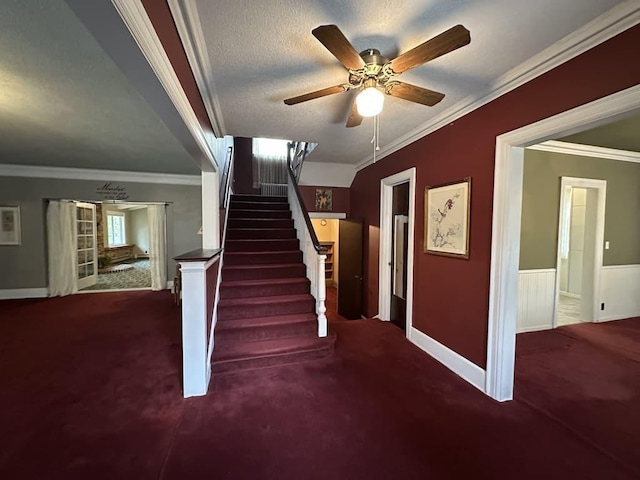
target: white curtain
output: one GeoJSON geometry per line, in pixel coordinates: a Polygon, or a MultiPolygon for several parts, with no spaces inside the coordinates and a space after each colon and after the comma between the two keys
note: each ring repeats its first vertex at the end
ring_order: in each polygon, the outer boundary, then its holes
{"type": "Polygon", "coordinates": [[[49,201],[47,212],[48,263],[49,287],[49,296],[63,296],[76,293],[78,289],[77,273],[76,206],[74,202],[58,201],[49,201]]]}
{"type": "Polygon", "coordinates": [[[165,236],[166,228],[165,205],[149,205],[147,209],[149,233],[149,250],[150,266],[152,285],[152,291],[163,290],[167,288],[167,268],[166,255],[165,236]]]}
{"type": "Polygon", "coordinates": [[[287,184],[287,142],[282,140],[266,139],[254,139],[252,148],[253,154],[253,188],[259,188],[262,183],[287,184]]]}

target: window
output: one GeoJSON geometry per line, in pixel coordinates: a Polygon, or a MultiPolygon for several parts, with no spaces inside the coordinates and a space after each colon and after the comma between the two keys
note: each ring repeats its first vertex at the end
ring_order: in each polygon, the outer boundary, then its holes
{"type": "Polygon", "coordinates": [[[107,227],[108,243],[109,247],[124,245],[126,242],[125,219],[124,214],[118,213],[107,213],[107,227]]]}
{"type": "Polygon", "coordinates": [[[288,141],[284,140],[260,138],[253,139],[253,155],[264,157],[277,157],[286,158],[287,157],[288,141]]]}

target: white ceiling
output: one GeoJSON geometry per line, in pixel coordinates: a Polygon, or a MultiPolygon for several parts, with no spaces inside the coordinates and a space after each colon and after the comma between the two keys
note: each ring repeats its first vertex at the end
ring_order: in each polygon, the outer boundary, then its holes
{"type": "Polygon", "coordinates": [[[365,2],[353,0],[269,0],[257,3],[252,0],[212,2],[208,0],[170,0],[174,13],[179,5],[186,14],[189,34],[197,39],[200,34],[203,42],[194,47],[208,60],[209,68],[203,73],[215,97],[207,100],[215,108],[225,134],[249,137],[266,137],[319,142],[311,161],[357,164],[371,157],[372,120],[367,118],[360,127],[348,129],[344,127],[354,92],[339,94],[292,106],[283,105],[283,99],[345,82],[348,78],[345,69],[310,33],[318,25],[336,24],[359,52],[372,46],[390,59],[459,23],[471,31],[470,44],[402,75],[400,80],[445,93],[445,99],[435,107],[426,107],[388,96],[381,117],[381,146],[417,128],[466,99],[470,102],[483,96],[499,77],[621,2],[614,0],[482,0],[382,0],[365,2]]]}
{"type": "Polygon", "coordinates": [[[12,164],[187,174],[199,173],[201,169],[78,19],[63,0],[1,0],[0,5],[0,163],[12,164]]]}
{"type": "MultiPolygon", "coordinates": [[[[204,42],[196,45],[205,59],[205,79],[212,96],[202,95],[226,135],[314,141],[320,143],[309,160],[356,165],[371,157],[372,120],[350,130],[344,126],[354,92],[331,96],[292,106],[284,106],[283,99],[347,81],[346,72],[334,57],[312,36],[311,30],[319,25],[335,23],[359,51],[372,46],[391,58],[459,23],[471,30],[471,44],[402,75],[399,79],[447,94],[443,102],[431,108],[388,97],[381,118],[381,147],[451,111],[452,106],[472,102],[494,87],[497,78],[623,1],[611,0],[480,0],[385,0],[366,2],[351,0],[268,0],[258,3],[248,0],[167,0],[174,11],[180,6],[191,15],[193,38],[203,37],[204,42]]],[[[182,121],[109,0],[14,0],[1,0],[0,5],[0,163],[184,174],[199,173],[201,159],[182,121]],[[117,30],[122,37],[106,40],[117,30]],[[137,76],[126,70],[133,65],[137,76]]]]}

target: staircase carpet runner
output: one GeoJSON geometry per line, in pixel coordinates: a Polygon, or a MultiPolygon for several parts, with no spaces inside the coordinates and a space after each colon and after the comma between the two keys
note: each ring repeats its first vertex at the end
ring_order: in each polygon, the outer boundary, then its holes
{"type": "Polygon", "coordinates": [[[301,362],[326,357],[333,352],[335,334],[322,339],[317,336],[317,317],[315,313],[315,300],[310,293],[310,286],[290,211],[287,198],[253,195],[233,195],[231,200],[222,274],[213,359],[213,372],[220,373],[301,362]]]}

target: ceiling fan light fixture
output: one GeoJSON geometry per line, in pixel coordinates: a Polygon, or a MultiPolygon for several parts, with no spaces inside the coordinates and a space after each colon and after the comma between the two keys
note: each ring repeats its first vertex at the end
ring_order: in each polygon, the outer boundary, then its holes
{"type": "Polygon", "coordinates": [[[356,98],[356,104],[358,112],[362,117],[369,117],[378,115],[382,111],[384,102],[384,94],[374,86],[365,88],[362,92],[360,92],[356,98]]]}

